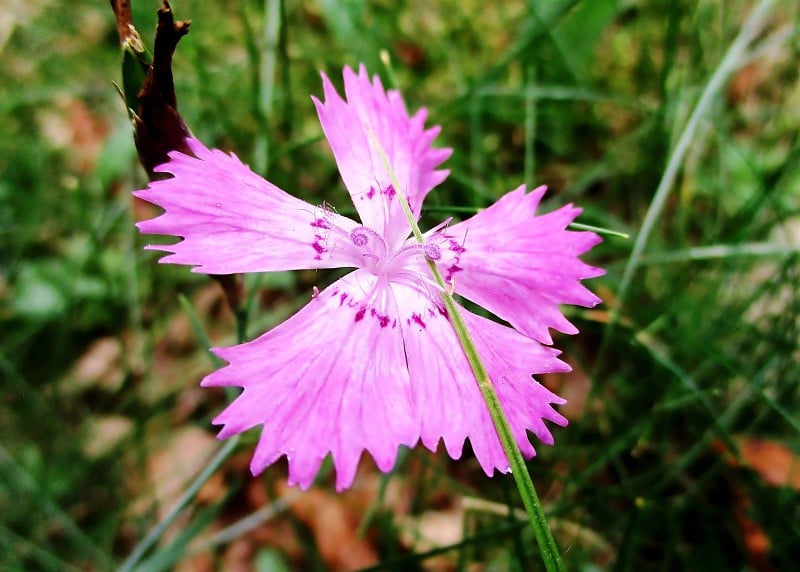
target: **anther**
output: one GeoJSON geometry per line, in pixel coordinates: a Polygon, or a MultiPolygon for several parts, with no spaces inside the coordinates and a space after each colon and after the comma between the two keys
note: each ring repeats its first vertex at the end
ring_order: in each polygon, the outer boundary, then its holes
{"type": "Polygon", "coordinates": [[[367,231],[362,227],[352,230],[350,234],[352,242],[357,246],[361,247],[366,245],[369,239],[369,235],[367,231]]]}
{"type": "Polygon", "coordinates": [[[425,244],[423,248],[424,254],[428,259],[435,261],[441,259],[441,254],[440,250],[438,246],[434,244],[429,243],[425,244]]]}

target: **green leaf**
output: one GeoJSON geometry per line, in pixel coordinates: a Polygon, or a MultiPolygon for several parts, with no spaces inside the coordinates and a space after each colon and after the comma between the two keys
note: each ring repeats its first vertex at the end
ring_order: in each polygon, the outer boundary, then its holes
{"type": "Polygon", "coordinates": [[[142,87],[153,59],[144,46],[137,32],[132,29],[132,34],[122,47],[122,91],[128,111],[135,113],[138,108],[138,94],[142,87]]]}
{"type": "Polygon", "coordinates": [[[23,266],[16,281],[16,288],[11,300],[11,304],[15,312],[25,319],[38,321],[51,319],[63,314],[68,306],[68,299],[64,289],[59,287],[52,274],[38,264],[32,263],[23,266]]]}
{"type": "MultiPolygon", "coordinates": [[[[573,74],[580,81],[584,79],[589,71],[596,45],[602,37],[604,31],[617,12],[617,0],[591,0],[581,2],[565,16],[551,32],[552,39],[573,74]]],[[[537,11],[542,19],[546,21],[548,17],[537,3],[533,3],[533,9],[537,11]]]]}

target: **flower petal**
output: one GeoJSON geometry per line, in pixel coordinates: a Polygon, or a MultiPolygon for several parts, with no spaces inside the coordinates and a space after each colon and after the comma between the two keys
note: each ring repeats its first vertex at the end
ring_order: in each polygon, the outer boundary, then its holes
{"type": "Polygon", "coordinates": [[[195,271],[213,274],[354,266],[359,264],[334,245],[359,225],[355,221],[293,197],[256,175],[234,155],[208,149],[199,141],[187,140],[194,157],[173,151],[168,163],[157,167],[155,171],[172,173],[173,178],[152,182],[148,188],[134,193],[138,197],[161,207],[166,211],[156,218],[138,223],[140,232],[184,237],[180,243],[167,245],[152,245],[147,248],[171,252],[160,261],[196,266],[195,271]]]}
{"type": "Polygon", "coordinates": [[[213,421],[224,425],[218,437],[223,438],[261,424],[263,428],[251,465],[252,473],[257,474],[285,454],[289,462],[289,483],[309,488],[323,460],[330,451],[337,471],[337,490],[351,486],[362,450],[368,450],[382,472],[393,468],[399,445],[415,446],[419,424],[408,374],[399,324],[388,312],[398,312],[391,291],[377,277],[360,269],[341,279],[322,292],[290,319],[251,342],[214,351],[230,364],[210,375],[202,382],[203,386],[241,386],[245,391],[213,421]]]}
{"type": "Polygon", "coordinates": [[[523,185],[499,199],[496,203],[467,220],[431,236],[428,240],[437,241],[442,256],[438,263],[446,279],[454,283],[455,291],[507,321],[519,331],[544,343],[553,343],[548,328],[553,328],[564,333],[577,333],[577,329],[564,317],[559,308],[560,303],[592,307],[602,301],[581,284],[579,280],[600,276],[605,272],[580,261],[578,256],[586,252],[602,240],[595,233],[570,231],[565,229],[581,211],[571,204],[544,215],[536,215],[535,211],[546,188],[540,187],[527,194],[523,185]]]}
{"type": "Polygon", "coordinates": [[[410,228],[398,202],[389,176],[370,133],[371,131],[387,155],[389,162],[405,192],[415,216],[419,217],[422,201],[429,191],[445,179],[449,172],[435,168],[451,155],[452,149],[435,149],[430,146],[440,130],[439,126],[424,129],[427,112],[424,108],[410,117],[399,93],[393,90],[386,92],[377,76],[371,80],[362,64],[357,75],[349,66],[344,69],[344,84],[347,101],[341,98],[327,77],[323,74],[324,103],[313,97],[323,130],[335,156],[341,175],[364,225],[383,235],[391,249],[397,248],[410,233],[410,228]]]}
{"type": "MultiPolygon", "coordinates": [[[[475,455],[488,476],[496,469],[507,473],[509,464],[472,371],[444,309],[408,286],[391,284],[403,317],[400,322],[402,328],[408,365],[421,421],[421,440],[426,447],[434,451],[441,438],[450,457],[459,458],[465,438],[469,438],[475,455]]],[[[528,439],[527,430],[532,431],[543,443],[552,444],[553,438],[543,420],[548,420],[563,426],[568,422],[551,405],[566,402],[532,379],[531,374],[570,370],[568,366],[556,357],[560,352],[542,345],[510,328],[478,316],[460,308],[487,371],[522,452],[528,459],[536,453],[528,439]]]]}

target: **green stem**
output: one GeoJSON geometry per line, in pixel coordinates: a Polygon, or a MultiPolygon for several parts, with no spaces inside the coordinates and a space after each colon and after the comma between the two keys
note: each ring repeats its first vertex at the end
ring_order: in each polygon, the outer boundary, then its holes
{"type": "MultiPolygon", "coordinates": [[[[503,411],[493,385],[451,292],[433,260],[427,259],[428,266],[434,279],[441,289],[441,295],[453,327],[466,356],[491,417],[504,451],[508,458],[511,471],[530,519],[546,570],[550,572],[559,572],[563,570],[563,566],[558,548],[551,533],[543,510],[530,475],[509,423],[503,411]]],[[[369,125],[364,125],[386,168],[404,213],[408,220],[413,235],[418,242],[424,243],[424,239],[404,192],[389,162],[387,155],[369,125]]]]}
{"type": "MultiPolygon", "coordinates": [[[[194,480],[164,518],[140,541],[120,568],[118,572],[129,572],[133,570],[151,547],[155,544],[194,498],[198,491],[233,452],[238,444],[240,438],[238,435],[231,438],[223,445],[215,456],[199,475],[194,480]]],[[[186,297],[180,296],[179,301],[187,313],[197,335],[203,345],[210,349],[211,343],[196,313],[186,297]]],[[[245,342],[248,312],[246,306],[235,311],[238,344],[245,342]]],[[[222,361],[209,351],[209,355],[212,362],[216,367],[222,366],[222,361]]]]}
{"type": "Polygon", "coordinates": [[[136,547],[120,568],[119,572],[131,572],[146,553],[173,523],[205,483],[236,448],[239,440],[238,435],[228,440],[212,460],[196,478],[169,512],[146,536],[136,547]]]}
{"type": "Polygon", "coordinates": [[[609,321],[605,327],[601,344],[594,369],[598,372],[601,365],[613,331],[626,301],[636,271],[639,267],[650,236],[666,203],[690,146],[695,140],[695,135],[699,126],[717,95],[732,74],[747,61],[747,48],[761,31],[776,0],[762,0],[751,13],[720,63],[710,78],[686,124],[670,156],[663,174],[650,204],[628,260],[626,264],[614,304],[611,308],[609,321]]]}

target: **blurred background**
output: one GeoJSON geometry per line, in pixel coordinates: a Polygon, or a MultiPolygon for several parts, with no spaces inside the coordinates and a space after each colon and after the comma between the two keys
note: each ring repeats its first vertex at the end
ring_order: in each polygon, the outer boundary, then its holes
{"type": "MultiPolygon", "coordinates": [[[[193,25],[176,52],[174,69],[179,108],[189,127],[204,143],[232,151],[283,189],[317,205],[326,201],[347,215],[352,212],[309,97],[321,94],[320,70],[341,85],[341,67],[361,63],[401,90],[410,109],[427,106],[431,123],[443,126],[437,145],[454,147],[450,178],[426,201],[423,229],[447,216],[465,217],[522,183],[549,185],[545,211],[573,201],[585,209],[578,222],[619,231],[583,259],[608,271],[588,284],[605,302],[594,310],[564,309],[582,334],[554,339],[575,372],[541,380],[570,401],[561,409],[571,422],[528,464],[569,570],[789,570],[800,560],[800,340],[800,80],[799,2],[624,0],[473,1],[301,0],[174,1],[173,12],[193,25]],[[391,69],[380,63],[381,49],[391,56],[391,69]]],[[[210,421],[229,400],[223,391],[199,389],[198,381],[215,367],[206,348],[235,343],[235,324],[217,283],[184,267],[160,266],[133,224],[158,212],[129,194],[148,182],[138,162],[125,107],[112,84],[121,80],[119,42],[109,2],[9,1],[0,14],[0,568],[11,570],[105,570],[117,568],[219,450],[210,421]]],[[[286,486],[283,460],[254,480],[247,469],[258,430],[250,431],[139,565],[141,570],[537,570],[542,565],[511,476],[487,479],[467,447],[459,462],[422,449],[404,452],[394,473],[384,476],[365,458],[352,491],[336,495],[329,470],[304,494],[286,486]]],[[[246,276],[250,339],[277,324],[305,303],[312,286],[329,282],[326,273],[297,272],[246,276]]],[[[134,22],[151,47],[159,1],[133,0],[134,22]]]]}

